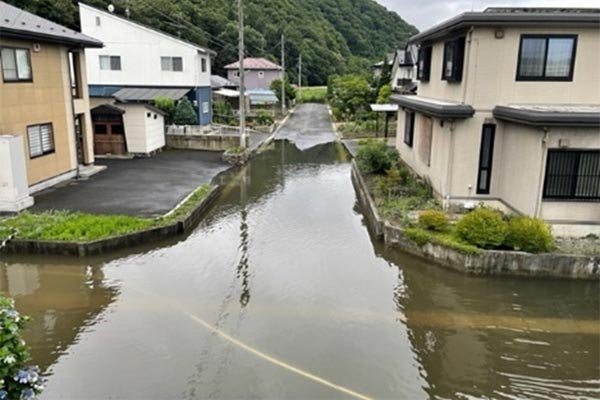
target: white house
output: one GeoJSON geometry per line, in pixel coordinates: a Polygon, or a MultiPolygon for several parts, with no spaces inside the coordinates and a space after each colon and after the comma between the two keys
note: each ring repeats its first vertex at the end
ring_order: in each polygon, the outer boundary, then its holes
{"type": "Polygon", "coordinates": [[[391,75],[391,87],[394,92],[405,93],[412,93],[416,92],[416,74],[417,70],[416,63],[418,52],[417,46],[409,45],[405,49],[399,50],[396,53],[393,63],[391,75]]]}
{"type": "MultiPolygon", "coordinates": [[[[91,103],[93,108],[103,104],[112,104],[128,113],[124,106],[115,103],[140,103],[153,104],[154,99],[159,96],[171,97],[176,101],[186,97],[192,102],[197,113],[199,125],[207,125],[212,122],[211,85],[211,58],[215,53],[210,50],[110,12],[79,3],[81,31],[104,42],[104,48],[86,50],[86,62],[91,103]]],[[[112,149],[117,152],[123,149],[116,144],[112,149]]],[[[112,139],[116,143],[119,139],[116,133],[112,139]]],[[[107,138],[97,136],[95,131],[95,139],[102,140],[107,138]]],[[[123,117],[123,124],[132,118],[123,117]]],[[[96,117],[103,118],[96,112],[96,117]]],[[[125,132],[129,128],[124,126],[125,132]]]]}

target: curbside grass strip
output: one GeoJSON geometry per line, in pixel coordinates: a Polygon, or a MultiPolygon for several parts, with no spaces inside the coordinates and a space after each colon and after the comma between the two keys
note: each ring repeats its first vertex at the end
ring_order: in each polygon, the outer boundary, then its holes
{"type": "Polygon", "coordinates": [[[166,225],[154,227],[139,231],[88,242],[74,241],[55,241],[14,239],[8,242],[2,251],[7,253],[16,254],[59,255],[84,257],[103,254],[126,248],[162,240],[185,233],[194,228],[201,219],[209,210],[222,190],[222,185],[215,185],[207,194],[189,213],[166,225]]]}
{"type": "Polygon", "coordinates": [[[399,248],[408,253],[433,262],[438,265],[468,274],[531,277],[543,277],[573,279],[600,280],[600,256],[591,256],[560,254],[532,254],[518,251],[482,250],[480,254],[467,254],[440,244],[426,243],[421,246],[407,237],[405,229],[391,224],[380,218],[377,209],[366,184],[356,164],[353,159],[352,166],[352,181],[356,191],[359,202],[365,213],[367,225],[378,239],[383,240],[386,245],[399,248]]]}

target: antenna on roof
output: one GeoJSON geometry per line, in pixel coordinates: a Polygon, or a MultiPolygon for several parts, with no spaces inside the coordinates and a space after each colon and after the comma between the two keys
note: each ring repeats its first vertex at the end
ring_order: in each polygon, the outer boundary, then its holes
{"type": "Polygon", "coordinates": [[[107,10],[111,13],[114,13],[115,8],[113,4],[109,4],[107,8],[109,9],[107,10]]]}

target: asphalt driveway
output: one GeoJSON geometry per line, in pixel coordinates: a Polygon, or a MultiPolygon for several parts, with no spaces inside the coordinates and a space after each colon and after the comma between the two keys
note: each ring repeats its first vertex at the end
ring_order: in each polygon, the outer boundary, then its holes
{"type": "Polygon", "coordinates": [[[86,180],[72,180],[42,192],[35,196],[35,204],[30,211],[57,210],[65,210],[109,214],[123,214],[137,216],[156,216],[164,214],[170,210],[201,184],[208,183],[219,173],[227,169],[229,165],[221,161],[221,153],[198,151],[176,150],[166,150],[150,158],[122,159],[96,159],[96,165],[107,165],[107,169],[86,180]]]}

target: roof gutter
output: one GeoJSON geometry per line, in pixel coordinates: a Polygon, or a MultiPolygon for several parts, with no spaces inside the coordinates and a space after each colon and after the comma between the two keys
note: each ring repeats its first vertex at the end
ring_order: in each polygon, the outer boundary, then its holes
{"type": "Polygon", "coordinates": [[[600,113],[590,112],[571,112],[549,111],[540,111],[528,109],[519,109],[507,106],[496,106],[493,110],[494,117],[500,120],[536,127],[558,126],[579,127],[587,127],[596,128],[600,127],[600,113]]]}

